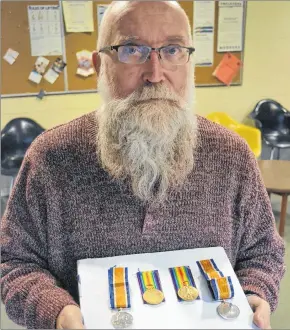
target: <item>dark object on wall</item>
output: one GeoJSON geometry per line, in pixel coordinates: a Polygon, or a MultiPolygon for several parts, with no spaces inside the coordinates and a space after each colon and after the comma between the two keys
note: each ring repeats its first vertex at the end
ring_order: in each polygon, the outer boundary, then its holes
{"type": "Polygon", "coordinates": [[[262,134],[263,139],[271,148],[271,154],[270,159],[273,159],[276,148],[278,152],[277,160],[280,158],[280,149],[290,148],[290,112],[286,109],[279,103],[273,100],[269,99],[265,99],[258,102],[253,111],[251,112],[250,117],[255,121],[256,127],[260,129],[262,134]]]}
{"type": "Polygon", "coordinates": [[[35,138],[43,132],[44,130],[39,124],[32,120],[28,118],[15,118],[8,123],[4,128],[1,133],[1,174],[13,177],[11,185],[12,188],[14,178],[15,178],[20,168],[26,152],[29,147],[35,138]]]}

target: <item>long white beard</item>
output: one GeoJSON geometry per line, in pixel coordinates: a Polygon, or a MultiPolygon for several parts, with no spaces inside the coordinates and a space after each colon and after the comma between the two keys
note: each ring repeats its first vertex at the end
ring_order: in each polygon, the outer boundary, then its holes
{"type": "MultiPolygon", "coordinates": [[[[145,86],[136,91],[126,98],[121,100],[117,99],[108,100],[97,113],[99,127],[97,140],[98,150],[102,165],[115,179],[129,179],[133,194],[145,202],[162,202],[166,197],[170,188],[177,187],[184,182],[188,174],[192,171],[194,163],[194,149],[196,138],[196,119],[194,115],[191,102],[181,102],[179,97],[175,96],[163,83],[150,86],[145,86]]],[[[98,82],[101,95],[106,93],[107,84],[102,80],[98,82]]]]}

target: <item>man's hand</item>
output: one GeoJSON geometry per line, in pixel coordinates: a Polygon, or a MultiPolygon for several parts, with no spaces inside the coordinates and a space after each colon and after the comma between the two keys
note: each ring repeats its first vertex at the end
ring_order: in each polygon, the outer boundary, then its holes
{"type": "Polygon", "coordinates": [[[82,320],[82,316],[80,308],[74,305],[66,305],[62,310],[57,318],[56,324],[56,328],[59,329],[85,329],[82,320]]]}
{"type": "Polygon", "coordinates": [[[253,295],[248,295],[247,298],[250,305],[254,312],[254,322],[259,328],[264,329],[271,329],[270,323],[270,319],[271,311],[268,302],[257,296],[253,295]]]}

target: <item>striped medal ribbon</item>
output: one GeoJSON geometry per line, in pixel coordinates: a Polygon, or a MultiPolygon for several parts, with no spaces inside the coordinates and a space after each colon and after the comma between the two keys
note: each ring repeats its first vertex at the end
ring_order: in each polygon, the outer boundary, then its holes
{"type": "Polygon", "coordinates": [[[109,291],[110,299],[110,305],[111,309],[118,310],[118,313],[113,315],[111,320],[113,327],[119,329],[126,328],[132,325],[133,321],[132,315],[127,312],[121,311],[121,309],[127,309],[131,308],[130,294],[128,276],[128,267],[113,267],[108,270],[109,291]]]}
{"type": "Polygon", "coordinates": [[[234,297],[234,290],[232,282],[230,276],[225,277],[223,273],[219,269],[213,259],[208,259],[206,260],[197,261],[198,266],[205,279],[208,281],[208,285],[210,289],[214,299],[219,301],[220,300],[230,299],[234,297]]]}
{"type": "Polygon", "coordinates": [[[201,272],[205,278],[205,279],[209,281],[209,280],[219,278],[224,276],[223,274],[218,268],[216,264],[213,259],[209,259],[205,260],[197,261],[197,264],[201,272]]]}
{"type": "Polygon", "coordinates": [[[151,271],[138,271],[137,276],[140,289],[142,296],[143,301],[145,304],[156,305],[160,304],[160,303],[165,301],[165,300],[161,284],[158,270],[155,270],[151,271]]]}
{"type": "Polygon", "coordinates": [[[240,312],[239,308],[235,305],[230,302],[226,302],[225,299],[230,299],[234,297],[234,290],[231,278],[230,276],[224,276],[217,266],[213,259],[208,259],[206,260],[197,261],[197,264],[201,272],[208,283],[208,285],[213,297],[217,301],[221,301],[221,304],[217,308],[217,313],[223,318],[228,320],[231,319],[235,319],[239,316],[240,312]]]}
{"type": "Polygon", "coordinates": [[[212,292],[215,299],[216,300],[221,300],[230,299],[234,297],[234,290],[231,278],[232,277],[228,276],[226,277],[222,277],[215,279],[211,279],[210,282],[210,287],[212,292]]]}
{"type": "Polygon", "coordinates": [[[198,290],[197,290],[195,282],[193,278],[192,273],[189,266],[182,266],[178,267],[174,267],[170,268],[169,269],[175,290],[177,297],[177,298],[179,302],[184,301],[192,301],[198,299],[200,299],[198,290]]]}

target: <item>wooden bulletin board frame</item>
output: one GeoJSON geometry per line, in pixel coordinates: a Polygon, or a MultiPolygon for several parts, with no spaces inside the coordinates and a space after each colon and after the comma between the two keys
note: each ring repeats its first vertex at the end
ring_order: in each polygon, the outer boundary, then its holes
{"type": "MultiPolygon", "coordinates": [[[[97,5],[102,4],[109,4],[111,1],[104,0],[100,1],[93,0],[93,10],[95,29],[93,33],[69,33],[65,31],[65,27],[62,10],[61,0],[36,0],[32,1],[22,0],[19,1],[1,0],[1,29],[2,33],[1,44],[1,98],[13,97],[36,96],[42,88],[46,95],[88,93],[96,93],[97,79],[95,75],[85,78],[76,75],[77,64],[76,55],[78,51],[86,49],[92,51],[96,49],[98,32],[97,11],[97,5]],[[62,45],[63,56],[59,56],[67,63],[67,66],[55,83],[51,85],[43,79],[39,85],[30,82],[28,79],[29,74],[33,68],[37,57],[31,57],[30,40],[27,7],[29,5],[52,5],[59,5],[61,21],[62,45]],[[10,65],[2,58],[9,47],[21,53],[13,65],[10,65]],[[28,57],[23,55],[28,53],[28,57]]],[[[219,12],[218,1],[214,1],[216,6],[215,15],[214,54],[214,64],[210,67],[195,67],[196,87],[202,87],[225,86],[212,75],[214,70],[221,60],[225,53],[217,53],[217,44],[218,18],[219,12]]],[[[191,26],[193,26],[194,1],[179,1],[186,12],[189,18],[191,26]]],[[[231,86],[242,85],[243,68],[234,79],[231,86]]],[[[247,9],[246,2],[244,2],[243,33],[243,51],[244,49],[245,31],[246,13],[247,9]]],[[[233,52],[233,54],[243,61],[244,55],[244,51],[240,52],[233,52]]],[[[50,60],[50,65],[58,56],[44,56],[50,60]]]]}

